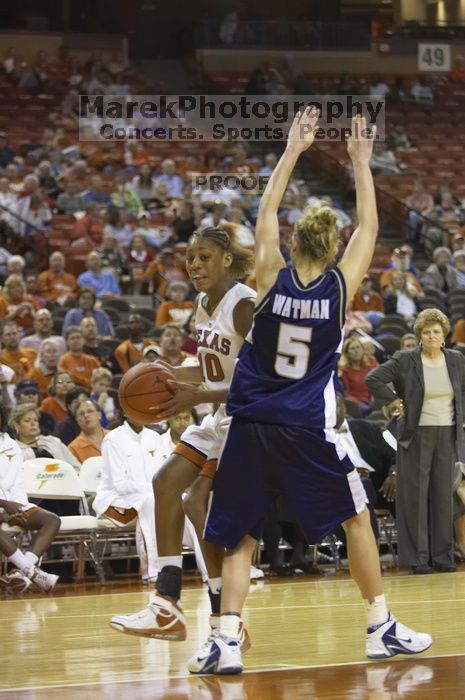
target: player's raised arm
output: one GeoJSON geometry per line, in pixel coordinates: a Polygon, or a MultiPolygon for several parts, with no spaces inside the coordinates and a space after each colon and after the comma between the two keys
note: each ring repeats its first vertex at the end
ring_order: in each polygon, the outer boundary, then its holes
{"type": "Polygon", "coordinates": [[[309,148],[313,142],[315,129],[319,114],[317,108],[311,107],[296,115],[289,132],[286,148],[270,178],[261,199],[258,214],[255,237],[255,259],[258,301],[264,296],[273,284],[280,269],[286,265],[279,246],[279,234],[278,211],[292,172],[301,153],[309,148]]]}
{"type": "Polygon", "coordinates": [[[350,300],[357,289],[372,260],[378,229],[378,221],[375,192],[372,174],[369,166],[376,132],[376,127],[372,128],[371,133],[367,133],[366,121],[364,117],[357,116],[352,119],[352,134],[348,141],[348,152],[352,162],[354,172],[356,195],[358,225],[350,240],[339,266],[345,277],[347,288],[347,299],[350,300]]]}

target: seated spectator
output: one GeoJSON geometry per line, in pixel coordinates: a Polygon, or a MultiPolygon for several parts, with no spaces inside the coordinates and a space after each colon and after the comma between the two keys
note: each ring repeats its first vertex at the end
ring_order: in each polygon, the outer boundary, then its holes
{"type": "Polygon", "coordinates": [[[29,379],[36,380],[42,397],[49,396],[49,386],[54,375],[57,369],[58,363],[60,359],[60,355],[57,344],[51,338],[43,341],[40,347],[39,353],[34,363],[34,365],[29,375],[29,379]]]}
{"type": "Polygon", "coordinates": [[[101,416],[99,408],[94,401],[87,399],[78,405],[75,412],[75,418],[80,429],[80,433],[69,445],[69,449],[79,461],[81,463],[90,457],[101,455],[101,447],[103,439],[108,431],[101,426],[101,416]]]}
{"type": "Polygon", "coordinates": [[[183,330],[185,338],[182,348],[188,355],[196,356],[198,347],[197,340],[197,335],[195,325],[195,311],[194,311],[184,325],[182,330],[183,330]]]}
{"type": "Polygon", "coordinates": [[[174,160],[168,158],[162,161],[161,167],[162,171],[162,174],[156,178],[154,182],[155,186],[162,182],[167,188],[167,196],[170,198],[182,198],[184,186],[182,179],[176,172],[176,168],[174,160]]]}
{"type": "Polygon", "coordinates": [[[69,180],[65,187],[65,191],[60,193],[58,196],[56,205],[59,212],[65,214],[73,214],[76,212],[84,211],[85,207],[84,201],[81,194],[79,192],[79,188],[77,184],[74,180],[69,180]]]}
{"type": "MultiPolygon", "coordinates": [[[[156,432],[126,419],[123,425],[108,433],[101,446],[103,459],[102,475],[92,507],[98,515],[107,517],[123,526],[137,519],[137,526],[142,535],[136,537],[136,544],[141,564],[141,575],[144,580],[155,580],[158,573],[158,562],[157,547],[155,535],[154,498],[151,479],[161,466],[158,456],[161,450],[162,437],[156,432]]],[[[80,409],[86,410],[87,403],[80,409]]]]}
{"type": "MultiPolygon", "coordinates": [[[[142,202],[136,194],[125,181],[124,175],[116,175],[113,182],[113,189],[111,195],[111,202],[113,206],[138,217],[143,210],[142,202]]],[[[128,144],[135,143],[129,141],[128,144]]]]}
{"type": "Polygon", "coordinates": [[[220,227],[220,226],[228,223],[225,215],[227,207],[226,203],[220,201],[216,201],[211,208],[211,211],[204,216],[201,220],[199,226],[200,229],[204,229],[210,227],[220,227]]]}
{"type": "Polygon", "coordinates": [[[405,333],[400,339],[400,350],[412,350],[418,347],[418,342],[414,333],[405,333]]]}
{"type": "Polygon", "coordinates": [[[9,275],[5,282],[4,287],[0,295],[0,319],[7,321],[15,321],[22,329],[27,330],[32,329],[34,322],[34,314],[40,308],[31,296],[26,293],[26,285],[22,278],[17,275],[9,275]]]}
{"type": "Polygon", "coordinates": [[[418,310],[417,299],[424,294],[419,295],[416,289],[408,278],[406,273],[395,270],[392,275],[390,284],[385,289],[383,293],[386,314],[396,313],[403,316],[405,320],[411,321],[416,317],[418,310]]]}
{"type": "Polygon", "coordinates": [[[159,354],[162,359],[172,366],[177,366],[182,364],[191,357],[181,349],[185,340],[183,332],[175,326],[166,326],[161,335],[159,346],[159,354]]]}
{"type": "Polygon", "coordinates": [[[66,303],[69,299],[75,298],[78,290],[76,279],[74,275],[65,271],[65,267],[66,261],[63,253],[56,251],[51,254],[49,258],[49,269],[40,273],[38,277],[38,291],[44,296],[47,301],[62,305],[66,303]]]}
{"type": "Polygon", "coordinates": [[[80,428],[75,418],[75,413],[78,406],[83,402],[89,399],[90,394],[89,390],[83,387],[77,386],[75,388],[68,391],[65,397],[65,402],[67,410],[67,417],[57,424],[53,434],[61,440],[66,445],[73,441],[80,433],[80,428]]]}
{"type": "Polygon", "coordinates": [[[429,287],[439,290],[445,298],[449,291],[459,287],[457,270],[449,263],[451,252],[447,247],[442,246],[435,249],[433,253],[433,263],[428,266],[422,279],[423,287],[429,287]]]}
{"type": "Polygon", "coordinates": [[[21,339],[20,344],[20,348],[32,348],[37,354],[44,340],[53,340],[57,346],[59,357],[66,351],[66,344],[63,337],[59,335],[52,334],[53,326],[53,319],[49,310],[44,308],[37,311],[34,315],[34,326],[35,334],[28,335],[21,339]]]}
{"type": "Polygon", "coordinates": [[[49,386],[49,396],[43,399],[39,406],[40,411],[48,413],[53,417],[56,425],[67,417],[68,413],[65,400],[68,393],[76,387],[73,379],[69,373],[58,370],[53,377],[49,386]]]}
{"type": "Polygon", "coordinates": [[[142,202],[145,207],[150,203],[153,197],[154,189],[154,179],[152,176],[152,167],[147,163],[143,163],[139,168],[139,174],[137,175],[131,180],[130,187],[138,199],[142,202]]]}
{"type": "Polygon", "coordinates": [[[352,337],[345,340],[339,364],[339,374],[344,386],[344,397],[357,403],[364,414],[370,413],[371,408],[372,396],[365,383],[365,378],[370,371],[379,365],[373,356],[369,356],[364,346],[357,337],[352,337]]]}
{"type": "Polygon", "coordinates": [[[369,164],[374,176],[381,175],[391,175],[400,174],[401,170],[396,160],[394,152],[388,148],[386,144],[382,142],[375,142],[373,150],[373,154],[369,164]]]}
{"type": "Polygon", "coordinates": [[[372,96],[379,96],[384,97],[389,94],[389,86],[381,79],[379,75],[373,75],[369,82],[368,89],[368,94],[372,96]]]}
{"type": "Polygon", "coordinates": [[[105,234],[110,234],[114,236],[122,248],[126,248],[129,246],[133,233],[132,227],[125,220],[125,216],[122,210],[116,207],[109,207],[107,215],[107,222],[103,231],[103,235],[105,238],[105,234]]]}
{"type": "Polygon", "coordinates": [[[372,289],[372,280],[369,274],[365,274],[359,288],[354,296],[352,306],[352,311],[360,311],[366,313],[368,319],[375,328],[384,315],[384,301],[381,295],[372,289]]]}
{"type": "MultiPolygon", "coordinates": [[[[33,379],[25,379],[18,382],[15,388],[15,399],[18,407],[23,404],[32,404],[36,410],[38,409],[41,399],[38,383],[33,379]]],[[[44,435],[48,435],[53,433],[55,428],[55,422],[52,416],[39,408],[39,420],[40,432],[44,435]]]]}
{"type": "Polygon", "coordinates": [[[159,297],[164,298],[169,283],[180,280],[187,281],[187,275],[184,262],[179,259],[171,248],[165,248],[159,254],[154,262],[150,264],[146,271],[145,278],[153,284],[153,292],[159,297]]]}
{"type": "Polygon", "coordinates": [[[444,196],[452,201],[453,206],[460,207],[461,203],[458,197],[454,195],[447,183],[439,184],[437,193],[434,197],[434,202],[435,206],[442,204],[444,196]]]}
{"type": "Polygon", "coordinates": [[[454,234],[459,232],[462,221],[462,212],[460,206],[456,205],[451,193],[445,192],[441,198],[441,203],[436,205],[430,213],[428,219],[434,224],[428,228],[425,235],[425,247],[427,251],[433,251],[435,247],[449,245],[453,238],[454,234]]]}
{"type": "Polygon", "coordinates": [[[457,273],[457,282],[459,287],[465,287],[465,248],[460,248],[462,249],[458,249],[453,253],[452,260],[453,265],[457,273]]]}
{"type": "Polygon", "coordinates": [[[306,206],[307,194],[301,192],[292,195],[292,208],[289,209],[287,215],[287,221],[289,225],[294,226],[301,217],[306,206]]]}
{"type": "Polygon", "coordinates": [[[117,238],[110,232],[108,231],[104,233],[102,247],[97,250],[102,260],[102,268],[107,271],[111,272],[115,276],[119,282],[123,274],[127,273],[127,261],[121,245],[117,238]]]}
{"type": "Polygon", "coordinates": [[[396,271],[400,271],[405,272],[408,282],[415,287],[417,293],[421,293],[423,291],[415,273],[416,269],[413,265],[411,259],[410,246],[405,245],[400,248],[395,248],[392,253],[391,258],[391,262],[381,274],[379,282],[382,292],[390,284],[392,275],[396,271]]]}
{"type": "Polygon", "coordinates": [[[429,78],[424,75],[420,75],[416,81],[411,88],[410,93],[411,96],[415,102],[425,104],[430,104],[434,103],[435,99],[435,95],[429,83],[429,78]]]}
{"type": "Polygon", "coordinates": [[[78,307],[68,311],[63,322],[62,333],[65,335],[69,327],[79,325],[84,317],[90,317],[95,319],[97,326],[99,336],[114,336],[114,331],[112,323],[107,313],[102,309],[95,309],[96,295],[93,289],[89,287],[83,287],[80,291],[77,297],[77,301],[78,307]]]}
{"type": "Polygon", "coordinates": [[[417,242],[419,239],[425,226],[425,222],[420,218],[429,216],[434,207],[434,201],[432,195],[426,192],[422,180],[417,179],[414,184],[412,193],[404,201],[405,205],[410,209],[408,216],[408,222],[409,230],[408,237],[410,241],[417,242]]]}
{"type": "Polygon", "coordinates": [[[128,255],[128,262],[134,294],[140,294],[147,267],[154,261],[154,254],[147,246],[145,236],[139,233],[135,233],[132,238],[128,255]]]}
{"type": "Polygon", "coordinates": [[[51,171],[51,163],[48,161],[41,161],[37,167],[36,172],[39,179],[39,185],[42,191],[53,204],[61,192],[61,189],[51,171]]]}
{"type": "Polygon", "coordinates": [[[165,245],[173,238],[173,234],[171,230],[168,226],[154,226],[151,221],[149,213],[144,211],[139,216],[138,226],[134,231],[133,235],[143,235],[145,239],[145,243],[158,251],[164,248],[165,245]]]}
{"type": "Polygon", "coordinates": [[[7,135],[5,131],[0,131],[0,166],[3,170],[14,161],[16,157],[16,153],[14,149],[9,146],[8,143],[7,135]]]}
{"type": "Polygon", "coordinates": [[[182,199],[179,203],[175,205],[172,211],[173,213],[171,224],[176,242],[187,243],[190,237],[198,227],[199,218],[195,203],[190,200],[182,199]]]}
{"type": "Polygon", "coordinates": [[[98,175],[93,175],[90,179],[90,183],[89,188],[82,193],[82,198],[85,206],[93,204],[107,206],[111,204],[111,199],[109,194],[103,190],[102,178],[98,175]]]}
{"type": "Polygon", "coordinates": [[[253,248],[255,243],[254,233],[251,227],[249,226],[241,208],[239,207],[231,207],[226,214],[227,221],[234,226],[235,236],[238,242],[241,246],[253,248]]]}
{"type": "Polygon", "coordinates": [[[4,409],[0,406],[0,520],[11,525],[15,525],[35,534],[24,552],[6,532],[0,529],[0,551],[16,569],[0,579],[0,585],[10,591],[18,593],[24,592],[32,585],[43,593],[52,591],[59,576],[47,573],[38,568],[39,561],[53,541],[60,527],[60,517],[38,507],[28,501],[24,483],[23,459],[19,445],[7,434],[7,421],[4,409]]]}
{"type": "MultiPolygon", "coordinates": [[[[31,459],[38,457],[45,457],[63,460],[70,464],[78,470],[80,466],[80,463],[60,439],[49,434],[46,435],[41,433],[39,421],[39,412],[34,403],[25,403],[19,405],[11,411],[9,418],[9,424],[21,450],[22,456],[24,460],[31,459]]],[[[60,515],[65,514],[61,511],[60,515]]]]}
{"type": "Polygon", "coordinates": [[[194,309],[194,302],[190,301],[186,299],[189,291],[189,285],[183,281],[179,280],[171,282],[167,289],[167,300],[161,303],[156,312],[155,323],[156,327],[161,329],[167,326],[174,326],[183,327],[191,315],[194,309]]]}
{"type": "Polygon", "coordinates": [[[404,126],[400,123],[396,123],[393,128],[390,132],[388,139],[389,147],[393,150],[415,150],[415,143],[407,133],[404,126]]]}
{"type": "Polygon", "coordinates": [[[68,352],[60,358],[59,369],[67,371],[72,377],[76,385],[83,386],[90,389],[92,371],[100,366],[99,360],[95,357],[86,354],[82,352],[84,341],[79,327],[75,326],[70,326],[67,331],[65,336],[68,348],[68,352]]]}
{"type": "Polygon", "coordinates": [[[30,373],[37,354],[37,352],[31,348],[20,348],[20,337],[18,325],[13,321],[8,321],[3,324],[2,339],[2,349],[0,353],[0,363],[9,366],[14,372],[16,381],[23,379],[30,373]]]}
{"type": "Polygon", "coordinates": [[[41,191],[39,187],[39,179],[34,175],[28,175],[23,179],[22,188],[17,198],[16,214],[20,217],[15,219],[10,223],[19,236],[24,237],[32,235],[38,230],[43,230],[51,218],[52,214],[45,196],[41,191]]]}
{"type": "Polygon", "coordinates": [[[15,385],[16,379],[14,371],[11,368],[4,364],[0,363],[0,403],[7,408],[9,408],[14,405],[15,401],[14,396],[15,385]]]}
{"type": "Polygon", "coordinates": [[[8,178],[4,177],[0,177],[0,222],[10,225],[12,218],[11,212],[16,212],[17,195],[13,191],[10,185],[8,178]]]}
{"type": "Polygon", "coordinates": [[[114,400],[108,393],[111,386],[112,379],[112,375],[111,371],[104,367],[100,367],[92,371],[91,380],[91,393],[90,397],[99,407],[101,415],[101,424],[103,428],[114,427],[114,423],[119,420],[119,415],[116,409],[114,400]]]}
{"type": "Polygon", "coordinates": [[[394,85],[389,94],[389,98],[388,99],[392,102],[408,102],[412,100],[406,80],[403,76],[398,76],[395,80],[394,85]]]}
{"type": "Polygon", "coordinates": [[[37,272],[33,271],[29,271],[25,276],[26,293],[31,296],[40,309],[44,309],[48,301],[40,294],[38,290],[37,279],[37,272]]]}
{"type": "Polygon", "coordinates": [[[106,223],[104,218],[101,213],[101,209],[99,205],[95,204],[88,204],[85,208],[86,214],[81,218],[77,220],[71,233],[71,237],[73,244],[81,243],[87,243],[93,246],[102,244],[103,232],[106,223]]]}
{"type": "Polygon", "coordinates": [[[153,345],[153,340],[143,337],[146,326],[146,324],[140,314],[131,313],[128,318],[129,338],[121,343],[115,350],[114,355],[117,362],[123,373],[141,361],[143,351],[148,345],[153,345]]]}
{"type": "Polygon", "coordinates": [[[102,269],[102,259],[100,255],[96,250],[88,254],[86,263],[88,270],[78,276],[78,284],[82,287],[91,288],[98,299],[112,298],[121,295],[121,290],[118,282],[114,274],[109,271],[102,269]]]}
{"type": "Polygon", "coordinates": [[[12,255],[7,262],[7,269],[8,275],[16,275],[24,279],[24,272],[26,264],[25,258],[20,255],[12,255]]]}

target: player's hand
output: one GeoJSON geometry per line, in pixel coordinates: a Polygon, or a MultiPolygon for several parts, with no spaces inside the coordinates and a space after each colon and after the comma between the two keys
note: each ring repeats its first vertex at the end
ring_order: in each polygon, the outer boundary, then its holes
{"type": "Polygon", "coordinates": [[[14,515],[18,513],[22,513],[23,505],[19,503],[11,501],[6,501],[2,507],[6,512],[9,515],[14,515]]]}
{"type": "Polygon", "coordinates": [[[26,528],[27,526],[27,515],[22,511],[9,516],[7,521],[9,525],[14,525],[19,527],[26,528]]]}
{"type": "Polygon", "coordinates": [[[302,152],[308,149],[313,143],[315,136],[316,126],[320,115],[319,111],[316,107],[312,106],[307,108],[303,111],[299,111],[295,116],[288,134],[287,148],[302,152]]]}
{"type": "Polygon", "coordinates": [[[396,497],[396,477],[395,473],[391,473],[385,480],[382,485],[379,491],[385,498],[389,502],[395,501],[396,497]]]}
{"type": "MultiPolygon", "coordinates": [[[[201,396],[199,392],[199,386],[185,383],[177,383],[173,382],[174,387],[177,389],[172,398],[149,409],[154,411],[157,420],[161,421],[165,420],[186,410],[190,410],[201,402],[201,396]]],[[[166,384],[170,385],[170,380],[166,380],[166,384]]]]}
{"type": "Polygon", "coordinates": [[[357,115],[352,118],[351,129],[351,136],[348,137],[347,146],[348,153],[351,160],[354,165],[363,165],[368,164],[372,156],[373,146],[376,135],[376,125],[368,128],[366,122],[366,118],[357,115]]]}

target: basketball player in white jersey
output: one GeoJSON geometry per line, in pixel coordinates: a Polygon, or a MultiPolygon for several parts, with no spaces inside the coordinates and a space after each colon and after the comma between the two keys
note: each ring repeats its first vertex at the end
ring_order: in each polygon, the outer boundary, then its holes
{"type": "MultiPolygon", "coordinates": [[[[173,368],[179,390],[173,399],[157,409],[157,421],[205,402],[221,404],[213,415],[207,415],[199,426],[189,426],[183,434],[180,442],[153,481],[156,507],[156,536],[159,554],[159,574],[156,584],[156,598],[145,608],[136,614],[114,616],[109,624],[120,632],[141,636],[178,641],[186,638],[185,619],[179,603],[182,584],[182,535],[184,524],[182,494],[191,487],[187,500],[187,512],[195,527],[202,545],[209,576],[209,592],[212,608],[211,625],[213,631],[219,619],[223,549],[202,541],[202,537],[211,485],[220,449],[230,421],[226,415],[224,407],[238,352],[252,325],[255,291],[236,280],[245,278],[253,267],[253,253],[236,242],[233,225],[229,224],[216,228],[208,228],[193,234],[186,252],[186,268],[199,295],[195,313],[199,366],[173,368]]],[[[188,664],[189,671],[196,672],[201,660],[201,650],[188,664]]],[[[243,629],[243,651],[250,645],[247,634],[243,629]]]]}

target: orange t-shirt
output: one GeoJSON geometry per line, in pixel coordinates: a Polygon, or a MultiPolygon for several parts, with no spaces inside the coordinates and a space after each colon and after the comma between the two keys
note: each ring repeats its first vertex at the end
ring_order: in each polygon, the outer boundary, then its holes
{"type": "Polygon", "coordinates": [[[452,345],[459,343],[465,344],[465,319],[460,319],[454,324],[453,334],[451,340],[452,345]]]}
{"type": "Polygon", "coordinates": [[[28,374],[28,379],[31,379],[37,381],[40,393],[44,397],[48,396],[49,392],[49,387],[52,379],[54,375],[54,371],[47,374],[44,374],[42,370],[38,367],[32,367],[31,371],[28,374]]]}
{"type": "Polygon", "coordinates": [[[2,294],[0,294],[0,318],[6,319],[10,311],[19,307],[23,303],[27,303],[31,305],[33,311],[24,311],[20,314],[14,316],[13,319],[17,324],[19,326],[26,330],[32,329],[34,322],[34,312],[40,308],[39,306],[31,295],[25,294],[20,302],[13,302],[2,294]]]}
{"type": "Polygon", "coordinates": [[[158,326],[171,323],[178,325],[183,325],[189,318],[194,309],[194,303],[191,301],[176,302],[172,301],[165,301],[158,307],[155,319],[155,325],[158,326]]]}
{"type": "Polygon", "coordinates": [[[354,296],[353,300],[352,309],[354,311],[375,311],[384,312],[384,303],[383,299],[379,293],[375,292],[371,292],[370,296],[368,301],[365,300],[361,292],[357,291],[354,296]]]}
{"type": "Polygon", "coordinates": [[[154,345],[154,340],[148,339],[142,339],[142,350],[138,349],[129,339],[122,342],[114,351],[114,355],[123,373],[127,371],[131,367],[135,365],[143,359],[142,351],[146,347],[150,345],[154,345]]]}
{"type": "Polygon", "coordinates": [[[48,396],[41,403],[39,407],[40,410],[49,413],[54,419],[56,424],[68,417],[68,413],[66,409],[62,407],[55,397],[48,396]]]}
{"type": "Polygon", "coordinates": [[[49,301],[56,301],[57,299],[64,298],[76,295],[78,287],[75,276],[69,273],[56,274],[50,270],[46,270],[38,275],[38,292],[49,301]]]}
{"type": "MultiPolygon", "coordinates": [[[[77,459],[82,463],[88,458],[96,456],[101,456],[101,452],[90,439],[81,432],[68,446],[68,448],[77,459]]],[[[105,429],[102,429],[104,434],[107,434],[109,431],[105,429]]]]}
{"type": "Polygon", "coordinates": [[[37,356],[37,352],[31,348],[23,348],[12,352],[6,349],[3,350],[0,355],[0,362],[11,368],[15,373],[16,377],[16,381],[28,377],[33,367],[33,364],[37,356]]]}
{"type": "Polygon", "coordinates": [[[100,363],[96,357],[82,353],[78,356],[72,354],[68,352],[61,357],[59,367],[62,370],[69,372],[76,384],[85,387],[90,388],[91,383],[90,383],[92,371],[100,366],[100,363]]]}

